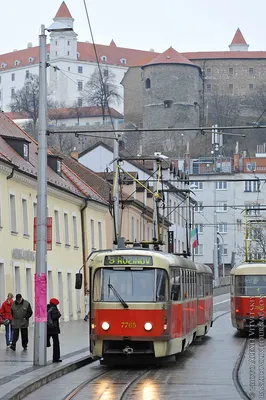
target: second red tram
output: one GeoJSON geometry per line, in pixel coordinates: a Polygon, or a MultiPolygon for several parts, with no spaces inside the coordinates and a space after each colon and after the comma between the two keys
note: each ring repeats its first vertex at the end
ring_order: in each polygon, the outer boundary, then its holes
{"type": "Polygon", "coordinates": [[[197,336],[205,335],[212,323],[212,276],[207,266],[197,265],[190,260],[172,254],[134,248],[136,249],[124,249],[107,252],[100,252],[93,255],[90,261],[91,311],[91,351],[94,357],[99,357],[105,360],[115,359],[118,355],[150,355],[156,358],[177,354],[185,350],[197,336]],[[199,298],[197,292],[197,279],[200,285],[199,298]]]}
{"type": "Polygon", "coordinates": [[[240,331],[248,331],[251,329],[257,328],[260,321],[263,321],[264,326],[264,317],[266,309],[266,267],[265,263],[244,263],[231,269],[231,295],[230,299],[231,303],[231,320],[234,327],[240,331]]]}

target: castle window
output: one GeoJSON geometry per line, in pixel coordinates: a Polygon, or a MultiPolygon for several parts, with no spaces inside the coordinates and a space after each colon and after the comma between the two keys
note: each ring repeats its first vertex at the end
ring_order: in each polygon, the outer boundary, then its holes
{"type": "Polygon", "coordinates": [[[151,82],[149,78],[147,78],[145,82],[145,88],[147,89],[151,87],[151,82]]]}
{"type": "Polygon", "coordinates": [[[120,58],[120,62],[123,64],[126,64],[126,60],[127,59],[123,58],[121,60],[120,58]]]}
{"type": "Polygon", "coordinates": [[[78,107],[82,107],[83,103],[83,102],[82,98],[78,98],[78,99],[77,103],[78,107]]]}
{"type": "Polygon", "coordinates": [[[15,81],[15,73],[12,73],[11,78],[12,81],[15,81]]]}
{"type": "Polygon", "coordinates": [[[56,47],[58,44],[58,42],[56,40],[55,43],[56,47]]]}
{"type": "Polygon", "coordinates": [[[29,57],[28,61],[30,62],[28,63],[32,63],[34,60],[34,58],[33,57],[29,57]]]}
{"type": "Polygon", "coordinates": [[[230,67],[228,71],[229,75],[233,75],[234,73],[234,68],[232,67],[230,67]]]}
{"type": "Polygon", "coordinates": [[[212,72],[211,68],[207,68],[206,71],[206,76],[210,77],[211,75],[212,77],[212,72]]]}
{"type": "Polygon", "coordinates": [[[211,84],[207,84],[207,89],[206,87],[207,91],[207,92],[211,92],[212,90],[212,85],[211,84]]]}
{"type": "Polygon", "coordinates": [[[47,53],[47,60],[50,60],[50,55],[51,54],[47,53]]]}
{"type": "Polygon", "coordinates": [[[249,75],[254,75],[254,69],[253,68],[249,68],[249,75]]]}
{"type": "Polygon", "coordinates": [[[82,91],[83,89],[83,82],[82,81],[78,81],[78,91],[82,91]]]}
{"type": "Polygon", "coordinates": [[[82,66],[78,66],[78,73],[83,73],[83,67],[82,66]]]}
{"type": "Polygon", "coordinates": [[[103,71],[104,75],[104,77],[108,77],[109,71],[108,73],[108,69],[104,69],[103,71]]]}
{"type": "Polygon", "coordinates": [[[229,91],[232,92],[233,92],[233,84],[229,84],[229,91]]]}
{"type": "Polygon", "coordinates": [[[67,55],[70,56],[70,52],[68,50],[67,55]]]}
{"type": "Polygon", "coordinates": [[[164,103],[164,108],[171,108],[173,104],[173,101],[171,100],[165,100],[164,103]]]}
{"type": "Polygon", "coordinates": [[[107,61],[107,57],[106,56],[102,56],[101,59],[104,63],[105,62],[107,61]]]}
{"type": "Polygon", "coordinates": [[[1,64],[1,68],[4,69],[7,65],[8,64],[2,63],[1,64]]]}
{"type": "Polygon", "coordinates": [[[68,46],[70,46],[70,41],[68,41],[68,46]]]}
{"type": "Polygon", "coordinates": [[[14,64],[16,65],[14,66],[18,66],[20,63],[19,59],[18,61],[17,59],[14,64]]]}
{"type": "Polygon", "coordinates": [[[254,88],[253,84],[249,84],[249,90],[253,90],[254,88]]]}

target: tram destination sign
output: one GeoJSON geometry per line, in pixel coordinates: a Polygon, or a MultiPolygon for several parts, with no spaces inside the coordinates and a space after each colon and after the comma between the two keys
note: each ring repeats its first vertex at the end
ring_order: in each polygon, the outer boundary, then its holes
{"type": "Polygon", "coordinates": [[[127,255],[123,256],[119,255],[116,255],[112,256],[105,256],[104,265],[119,265],[128,266],[132,265],[143,266],[152,266],[153,264],[152,256],[131,255],[127,255]]]}

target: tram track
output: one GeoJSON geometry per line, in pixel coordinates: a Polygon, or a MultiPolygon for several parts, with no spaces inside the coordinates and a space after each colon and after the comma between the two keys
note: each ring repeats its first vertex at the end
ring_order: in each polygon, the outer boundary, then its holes
{"type": "Polygon", "coordinates": [[[245,357],[245,353],[247,348],[248,342],[248,338],[246,338],[237,359],[232,373],[232,377],[234,385],[236,389],[240,395],[242,399],[247,400],[252,400],[252,399],[243,387],[241,382],[240,379],[240,373],[241,367],[245,357]]]}

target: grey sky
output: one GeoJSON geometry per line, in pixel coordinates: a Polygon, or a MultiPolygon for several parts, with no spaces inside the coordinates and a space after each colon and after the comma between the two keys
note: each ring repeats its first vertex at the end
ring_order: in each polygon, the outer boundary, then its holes
{"type": "MultiPolygon", "coordinates": [[[[86,0],[96,43],[109,44],[112,38],[116,41],[117,46],[147,50],[152,48],[156,51],[162,52],[170,46],[181,52],[188,51],[226,51],[237,28],[240,28],[249,46],[249,50],[266,50],[266,28],[265,24],[266,4],[265,0],[211,0],[130,0],[86,0]]],[[[0,18],[0,54],[10,52],[16,49],[26,48],[28,41],[37,46],[39,30],[41,23],[49,26],[62,0],[8,0],[1,9],[0,18]]],[[[91,40],[84,10],[83,0],[65,0],[75,21],[74,25],[79,41],[91,40]]]]}

